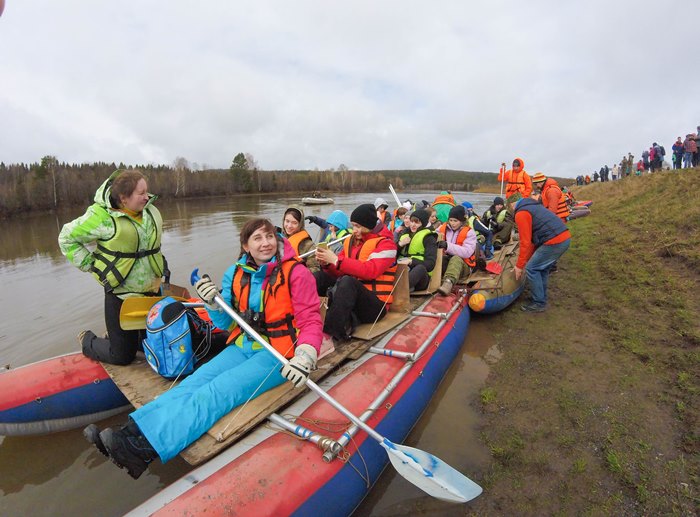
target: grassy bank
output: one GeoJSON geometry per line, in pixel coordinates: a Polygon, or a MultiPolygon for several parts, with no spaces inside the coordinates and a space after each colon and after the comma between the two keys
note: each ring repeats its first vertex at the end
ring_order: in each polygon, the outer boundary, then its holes
{"type": "Polygon", "coordinates": [[[700,205],[696,199],[700,170],[686,170],[680,173],[668,172],[577,188],[577,199],[593,199],[592,215],[571,222],[572,245],[550,282],[550,310],[539,315],[520,312],[518,303],[491,321],[503,358],[494,365],[478,402],[484,411],[482,437],[492,453],[491,467],[481,478],[486,492],[467,508],[468,514],[585,515],[695,515],[700,508],[700,226],[700,205]]]}

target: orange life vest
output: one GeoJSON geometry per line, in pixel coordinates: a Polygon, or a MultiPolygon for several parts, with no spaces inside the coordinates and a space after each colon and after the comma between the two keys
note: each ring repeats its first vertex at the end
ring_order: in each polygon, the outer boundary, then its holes
{"type": "MultiPolygon", "coordinates": [[[[296,260],[289,260],[284,262],[272,272],[263,294],[263,314],[249,311],[250,274],[240,267],[236,269],[232,284],[232,298],[237,305],[237,309],[253,328],[266,338],[271,345],[281,354],[288,358],[293,357],[297,336],[297,329],[293,311],[290,288],[290,276],[293,268],[301,263],[296,260]]],[[[231,332],[227,342],[242,346],[241,336],[243,332],[239,326],[235,326],[231,332]]],[[[252,349],[262,348],[262,345],[255,344],[252,349]]]]}
{"type": "Polygon", "coordinates": [[[519,172],[515,172],[510,168],[506,173],[506,183],[505,193],[506,199],[516,192],[520,192],[523,197],[528,197],[532,189],[531,184],[528,191],[528,185],[526,182],[526,171],[521,169],[519,172]]]}
{"type": "MultiPolygon", "coordinates": [[[[462,245],[470,231],[474,231],[467,225],[463,225],[460,230],[457,236],[456,241],[456,245],[462,245]]],[[[463,259],[466,264],[471,268],[474,268],[476,265],[476,256],[474,252],[469,258],[463,259]]],[[[439,228],[438,233],[443,235],[443,240],[447,240],[447,223],[443,223],[439,228]]]]}
{"type": "Polygon", "coordinates": [[[386,225],[387,223],[387,219],[391,217],[391,214],[387,211],[385,210],[381,215],[380,217],[378,214],[378,219],[384,224],[386,225]]]}
{"type": "Polygon", "coordinates": [[[286,238],[290,243],[295,251],[296,254],[299,255],[299,247],[302,242],[307,239],[312,239],[305,229],[300,231],[286,238]]]}
{"type": "Polygon", "coordinates": [[[545,207],[549,209],[551,208],[546,203],[548,199],[546,195],[549,189],[552,188],[556,189],[559,193],[559,199],[556,208],[555,214],[565,222],[570,215],[570,211],[567,202],[567,198],[561,190],[555,180],[547,178],[542,189],[542,201],[545,207]]]}
{"type": "MultiPolygon", "coordinates": [[[[387,304],[391,304],[393,301],[392,291],[397,267],[395,263],[377,278],[369,280],[358,279],[363,285],[382,301],[387,304]]],[[[387,238],[382,236],[378,236],[364,241],[356,256],[351,256],[352,248],[351,244],[352,238],[346,239],[344,243],[344,250],[345,256],[363,261],[368,261],[370,256],[374,251],[380,241],[387,238]]]]}
{"type": "Polygon", "coordinates": [[[441,194],[437,196],[436,195],[435,201],[434,199],[433,205],[438,204],[447,204],[452,206],[456,206],[456,203],[453,195],[451,194],[441,194]]]}

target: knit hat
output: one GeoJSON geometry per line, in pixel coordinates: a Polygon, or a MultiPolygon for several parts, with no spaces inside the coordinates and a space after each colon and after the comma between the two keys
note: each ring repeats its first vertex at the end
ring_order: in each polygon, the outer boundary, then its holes
{"type": "Polygon", "coordinates": [[[383,207],[388,208],[388,204],[384,198],[379,197],[374,201],[374,205],[375,209],[379,209],[381,206],[385,206],[383,207]]]}
{"type": "Polygon", "coordinates": [[[510,204],[518,201],[523,198],[522,197],[521,192],[517,191],[507,198],[507,203],[510,204]]]}
{"type": "Polygon", "coordinates": [[[374,229],[378,222],[375,205],[371,204],[363,204],[355,208],[351,214],[350,220],[370,230],[374,229]]]}
{"type": "Polygon", "coordinates": [[[466,201],[464,202],[461,203],[461,204],[465,209],[466,210],[473,210],[473,206],[470,202],[466,201]]]}
{"type": "Polygon", "coordinates": [[[495,197],[493,201],[493,204],[496,205],[505,205],[504,199],[501,197],[495,197]]]}
{"type": "Polygon", "coordinates": [[[533,183],[542,182],[546,180],[547,178],[542,172],[538,172],[533,176],[532,181],[533,183]]]}
{"type": "Polygon", "coordinates": [[[411,214],[411,218],[415,218],[419,220],[421,222],[422,226],[422,227],[426,227],[428,224],[430,215],[428,211],[424,209],[417,209],[411,214]]]}
{"type": "Polygon", "coordinates": [[[462,205],[457,205],[459,206],[452,207],[449,212],[448,218],[453,218],[463,222],[466,220],[465,209],[462,205]]]}
{"type": "Polygon", "coordinates": [[[348,229],[349,225],[349,221],[347,216],[342,210],[336,210],[331,213],[326,222],[334,226],[340,230],[348,229]]]}

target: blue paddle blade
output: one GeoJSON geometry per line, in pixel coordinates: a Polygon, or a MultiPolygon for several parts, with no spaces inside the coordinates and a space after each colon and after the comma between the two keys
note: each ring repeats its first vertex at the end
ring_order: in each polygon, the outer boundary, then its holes
{"type": "Polygon", "coordinates": [[[385,438],[380,444],[388,453],[389,459],[398,473],[428,494],[440,500],[457,503],[465,503],[476,497],[482,493],[482,488],[470,479],[438,458],[424,451],[402,445],[395,444],[385,438]]]}

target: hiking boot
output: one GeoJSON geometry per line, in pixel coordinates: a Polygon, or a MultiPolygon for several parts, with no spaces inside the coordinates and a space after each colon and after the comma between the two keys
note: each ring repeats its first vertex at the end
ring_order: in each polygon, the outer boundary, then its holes
{"type": "Polygon", "coordinates": [[[546,306],[536,303],[532,302],[532,303],[521,305],[521,310],[525,312],[538,313],[544,312],[546,310],[546,306]]]}
{"type": "Polygon", "coordinates": [[[446,278],[438,289],[438,293],[439,293],[444,296],[448,296],[452,291],[454,283],[452,279],[448,278],[446,278]]]}
{"type": "Polygon", "coordinates": [[[550,265],[549,272],[550,274],[558,272],[558,267],[556,263],[554,263],[551,267],[550,265]]]}
{"type": "Polygon", "coordinates": [[[157,454],[145,437],[141,434],[138,436],[130,436],[124,429],[116,431],[111,428],[107,428],[99,434],[100,439],[107,450],[111,461],[121,468],[125,468],[130,476],[137,480],[147,468],[148,464],[156,458],[157,454]]]}
{"type": "Polygon", "coordinates": [[[86,351],[91,351],[91,346],[93,339],[97,337],[91,330],[85,330],[80,332],[77,339],[82,351],[85,356],[91,357],[86,351]]]}
{"type": "Polygon", "coordinates": [[[499,241],[495,241],[494,240],[493,245],[494,250],[500,250],[503,246],[503,244],[499,241]]]}
{"type": "Polygon", "coordinates": [[[83,430],[83,434],[87,441],[95,446],[101,454],[109,458],[109,454],[100,437],[100,431],[98,427],[94,424],[90,424],[83,430]]]}

